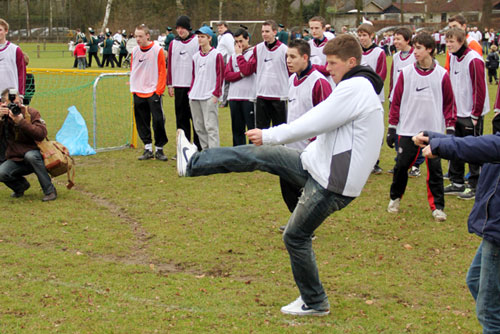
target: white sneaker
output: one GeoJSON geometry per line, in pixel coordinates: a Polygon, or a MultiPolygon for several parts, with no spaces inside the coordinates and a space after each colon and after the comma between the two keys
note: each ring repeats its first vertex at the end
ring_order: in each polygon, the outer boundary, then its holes
{"type": "Polygon", "coordinates": [[[446,213],[442,210],[438,209],[436,209],[432,211],[432,216],[434,217],[435,221],[440,222],[446,221],[447,217],[446,213]]]}
{"type": "Polygon", "coordinates": [[[328,310],[321,310],[323,311],[313,309],[308,307],[304,302],[301,297],[299,297],[293,302],[281,308],[281,312],[285,314],[295,315],[300,316],[304,316],[308,315],[313,316],[324,316],[329,314],[331,312],[328,310]]]}
{"type": "Polygon", "coordinates": [[[399,211],[400,202],[400,198],[398,198],[394,200],[391,199],[388,205],[387,210],[390,213],[398,213],[399,211]]]}
{"type": "Polygon", "coordinates": [[[179,176],[186,176],[186,171],[187,165],[192,156],[198,151],[196,145],[190,143],[186,137],[184,132],[182,129],[178,129],[177,132],[176,143],[177,141],[177,170],[179,176]]]}

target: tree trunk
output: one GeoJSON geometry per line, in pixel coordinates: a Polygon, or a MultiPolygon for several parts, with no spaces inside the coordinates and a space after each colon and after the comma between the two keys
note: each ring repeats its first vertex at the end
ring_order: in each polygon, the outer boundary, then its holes
{"type": "Polygon", "coordinates": [[[355,3],[355,7],[357,11],[356,15],[357,19],[357,21],[356,26],[360,25],[362,21],[361,16],[361,12],[363,8],[363,1],[361,0],[356,0],[355,3]]]}
{"type": "Polygon", "coordinates": [[[219,8],[218,17],[219,21],[222,21],[222,12],[224,0],[219,0],[219,8]]]}
{"type": "Polygon", "coordinates": [[[184,7],[182,3],[182,0],[176,0],[176,6],[177,14],[180,15],[184,13],[185,11],[184,7]]]}
{"type": "Polygon", "coordinates": [[[401,20],[400,18],[401,24],[404,24],[404,17],[403,4],[403,0],[400,0],[400,4],[401,16],[401,20]]]}
{"type": "MultiPolygon", "coordinates": [[[[320,0],[320,9],[319,7],[320,16],[324,17],[326,20],[326,7],[327,1],[325,0],[320,0]]],[[[328,20],[327,21],[328,23],[328,20]]]]}
{"type": "Polygon", "coordinates": [[[29,1],[30,0],[26,0],[26,22],[27,36],[28,38],[31,37],[30,19],[29,1]]]}
{"type": "Polygon", "coordinates": [[[49,0],[49,34],[48,34],[50,38],[52,36],[53,20],[53,5],[52,0],[49,0]]]}
{"type": "Polygon", "coordinates": [[[493,8],[492,7],[492,1],[490,0],[483,0],[483,8],[481,21],[482,25],[482,28],[491,28],[491,12],[493,8]]]}
{"type": "Polygon", "coordinates": [[[105,15],[103,20],[103,24],[101,30],[101,32],[104,32],[106,27],[107,27],[110,14],[112,4],[113,0],[107,0],[107,3],[105,11],[105,15]]]}

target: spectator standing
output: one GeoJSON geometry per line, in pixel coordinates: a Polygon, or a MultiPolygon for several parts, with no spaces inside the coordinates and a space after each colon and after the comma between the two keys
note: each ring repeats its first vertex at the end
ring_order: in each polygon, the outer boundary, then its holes
{"type": "Polygon", "coordinates": [[[497,51],[498,49],[496,45],[492,45],[491,47],[491,51],[488,55],[486,61],[486,67],[488,70],[488,78],[489,84],[492,84],[494,78],[494,80],[495,84],[498,85],[497,69],[498,69],[500,62],[499,56],[497,51]]]}
{"type": "Polygon", "coordinates": [[[286,110],[286,103],[288,92],[288,83],[289,73],[286,64],[286,54],[287,46],[276,39],[277,27],[276,21],[271,20],[263,22],[261,30],[263,41],[256,46],[253,51],[253,56],[247,61],[241,53],[237,57],[237,61],[241,72],[246,76],[256,73],[257,92],[256,109],[256,127],[261,129],[270,127],[271,123],[275,126],[286,122],[287,111],[286,110]]]}
{"type": "Polygon", "coordinates": [[[86,50],[85,45],[82,39],[79,39],[74,51],[74,56],[78,63],[78,69],[85,69],[86,67],[86,50]]]}
{"type": "MultiPolygon", "coordinates": [[[[450,77],[457,106],[457,120],[455,128],[455,136],[459,137],[472,136],[478,136],[482,135],[483,129],[483,115],[489,112],[489,100],[485,72],[485,66],[482,57],[467,46],[465,32],[459,28],[452,28],[446,32],[447,46],[450,53],[450,77]]],[[[468,181],[469,188],[465,188],[464,171],[464,162],[459,160],[452,160],[448,171],[451,184],[446,186],[444,190],[445,194],[456,195],[465,200],[474,199],[478,179],[480,171],[480,165],[469,164],[470,175],[468,181]]]]}
{"type": "Polygon", "coordinates": [[[175,39],[175,36],[172,31],[172,27],[168,26],[167,29],[167,34],[165,42],[165,47],[164,47],[167,52],[171,42],[175,39]]]}
{"type": "Polygon", "coordinates": [[[127,58],[128,55],[127,44],[128,41],[126,32],[124,29],[122,32],[122,39],[119,46],[119,57],[117,66],[120,67],[122,67],[122,60],[127,58]]]}
{"type": "Polygon", "coordinates": [[[92,58],[95,58],[96,63],[98,67],[102,67],[98,54],[99,49],[98,44],[99,46],[99,41],[97,37],[95,36],[95,32],[92,28],[88,28],[89,32],[89,39],[87,44],[85,44],[89,47],[88,50],[88,67],[92,67],[92,58]]]}
{"type": "Polygon", "coordinates": [[[144,144],[144,153],[137,159],[142,160],[146,160],[154,158],[161,161],[168,160],[163,151],[163,146],[167,144],[168,140],[165,128],[165,118],[162,107],[162,96],[165,90],[166,74],[165,56],[162,48],[150,40],[150,33],[148,27],[142,25],[135,28],[135,35],[138,45],[132,50],[130,70],[130,90],[133,94],[134,108],[137,129],[139,136],[144,144]],[[153,154],[152,147],[151,124],[151,117],[154,134],[155,154],[153,154]]]}
{"type": "Polygon", "coordinates": [[[103,52],[103,66],[108,67],[110,63],[112,68],[114,68],[116,61],[115,55],[113,53],[113,46],[115,42],[114,41],[111,37],[111,33],[107,32],[106,34],[107,38],[102,42],[103,52]]]}
{"type": "MultiPolygon", "coordinates": [[[[387,210],[391,213],[397,213],[408,182],[408,172],[420,153],[420,149],[413,144],[412,137],[424,129],[442,133],[453,134],[456,120],[456,107],[451,83],[447,71],[436,62],[433,57],[436,47],[435,39],[427,33],[419,33],[414,40],[414,64],[402,68],[393,91],[392,101],[390,109],[388,134],[386,140],[389,147],[393,147],[397,139],[399,145],[392,183],[390,189],[390,200],[387,210]]],[[[447,217],[444,211],[445,205],[441,164],[440,159],[427,159],[428,176],[427,180],[428,200],[432,215],[436,221],[444,221],[447,217]]]]}
{"type": "Polygon", "coordinates": [[[488,28],[484,28],[484,32],[483,32],[481,41],[482,43],[482,50],[483,54],[488,54],[490,47],[490,34],[488,30],[488,28]]]}
{"type": "Polygon", "coordinates": [[[191,139],[191,133],[193,133],[193,141],[200,151],[201,148],[198,137],[194,129],[191,132],[192,126],[192,116],[189,101],[188,93],[192,83],[193,63],[193,57],[199,50],[198,37],[191,32],[191,24],[189,16],[181,15],[176,22],[176,30],[178,35],[170,44],[168,54],[168,62],[167,81],[169,96],[175,98],[175,105],[176,125],[177,129],[182,129],[188,138],[191,139]]]}
{"type": "Polygon", "coordinates": [[[286,45],[288,45],[289,38],[289,34],[286,30],[284,25],[280,23],[278,26],[278,32],[276,38],[282,43],[286,45]]]}
{"type": "Polygon", "coordinates": [[[255,115],[254,111],[255,107],[256,91],[255,73],[248,76],[243,75],[239,69],[236,54],[241,54],[247,62],[253,54],[253,48],[249,43],[250,37],[247,30],[239,28],[234,34],[235,42],[235,52],[229,60],[225,70],[225,81],[230,83],[228,95],[229,104],[231,115],[231,126],[232,130],[233,146],[246,145],[246,138],[245,134],[246,130],[250,130],[255,128],[255,115]]]}
{"type": "MultiPolygon", "coordinates": [[[[228,29],[228,25],[224,20],[218,23],[217,27],[219,35],[218,36],[218,40],[217,49],[223,57],[224,65],[227,64],[230,58],[234,53],[234,43],[235,45],[234,38],[232,32],[228,29]]],[[[227,107],[227,98],[229,87],[229,82],[225,82],[223,89],[223,95],[221,96],[222,100],[220,104],[221,107],[227,107]]]]}
{"type": "Polygon", "coordinates": [[[220,147],[218,116],[218,100],[222,94],[222,89],[224,81],[224,62],[222,54],[216,49],[211,46],[212,30],[207,26],[203,26],[194,33],[198,36],[198,41],[200,48],[199,52],[193,56],[193,79],[189,93],[189,101],[192,114],[194,127],[197,133],[202,149],[220,147]]]}
{"type": "Polygon", "coordinates": [[[25,93],[26,67],[23,53],[21,48],[7,40],[7,36],[9,29],[9,25],[6,20],[0,19],[0,59],[3,61],[0,61],[0,92],[8,88],[15,88],[22,97],[25,93]]]}

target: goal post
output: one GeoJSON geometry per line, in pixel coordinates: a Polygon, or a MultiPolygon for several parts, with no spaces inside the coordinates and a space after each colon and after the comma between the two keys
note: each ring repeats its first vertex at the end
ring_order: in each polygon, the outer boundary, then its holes
{"type": "Polygon", "coordinates": [[[137,136],[135,128],[132,96],[129,89],[129,72],[117,72],[98,70],[54,69],[29,68],[27,72],[33,74],[35,82],[35,92],[29,105],[40,111],[42,117],[47,124],[48,134],[51,139],[55,139],[56,133],[61,127],[67,115],[67,109],[71,106],[75,106],[86,122],[88,130],[90,143],[97,152],[128,147],[137,147],[137,136]]]}

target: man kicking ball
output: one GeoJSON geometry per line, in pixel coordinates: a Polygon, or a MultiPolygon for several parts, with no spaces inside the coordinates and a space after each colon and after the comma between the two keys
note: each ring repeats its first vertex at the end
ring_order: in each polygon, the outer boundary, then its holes
{"type": "Polygon", "coordinates": [[[201,152],[186,139],[182,130],[177,132],[177,166],[179,175],[191,177],[220,173],[245,172],[260,170],[274,174],[303,189],[300,199],[287,224],[283,238],[290,257],[293,275],[301,296],[288,305],[281,308],[282,313],[296,315],[327,315],[330,311],[328,298],[320,280],[311,238],[314,232],[330,214],[343,208],[360,194],[378,157],[384,132],[383,111],[378,95],[384,85],[378,75],[368,67],[360,65],[362,50],[355,37],[346,34],[328,42],[324,49],[327,59],[327,68],[337,86],[329,97],[293,122],[266,129],[252,129],[247,132],[247,136],[255,145],[249,145],[208,149],[201,152]],[[301,152],[281,145],[317,136],[317,138],[301,152]]]}

